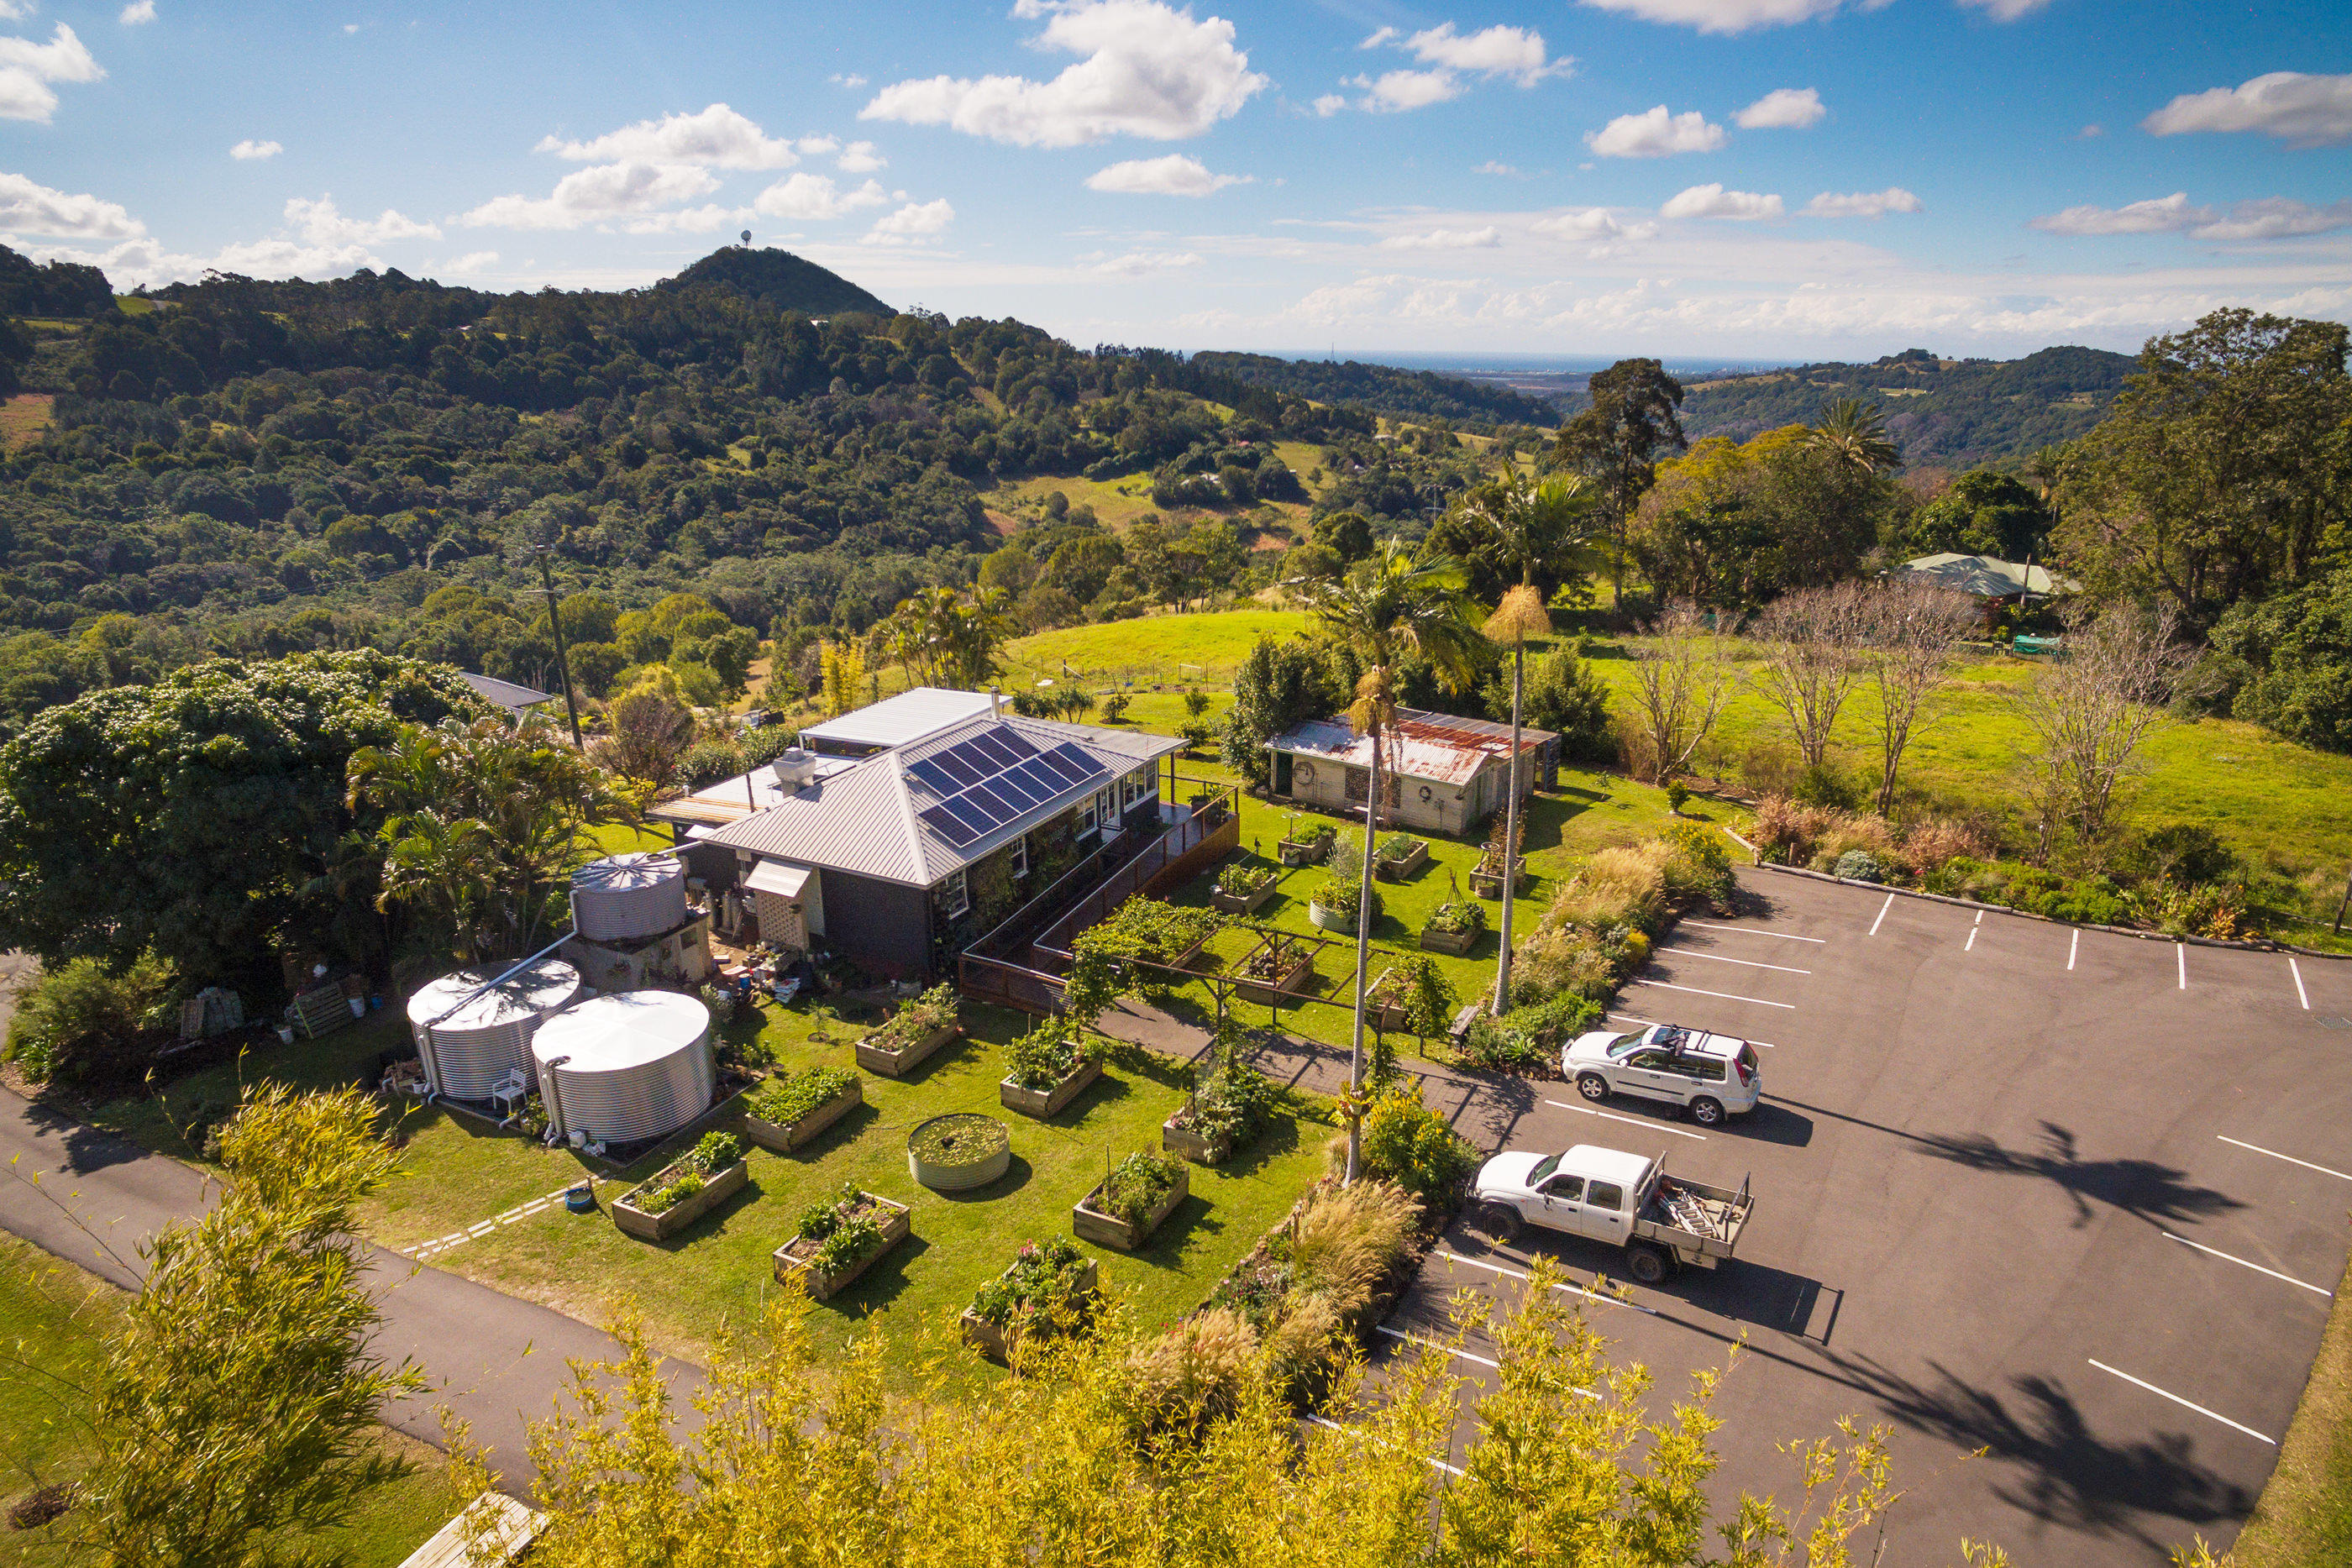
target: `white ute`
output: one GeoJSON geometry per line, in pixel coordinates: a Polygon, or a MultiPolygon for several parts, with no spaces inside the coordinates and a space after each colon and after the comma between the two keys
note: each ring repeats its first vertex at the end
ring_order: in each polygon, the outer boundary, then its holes
{"type": "Polygon", "coordinates": [[[1505,1153],[1487,1161],[1477,1176],[1474,1196],[1475,1226],[1498,1241],[1511,1241],[1527,1223],[1620,1247],[1626,1254],[1628,1272],[1643,1284],[1658,1284],[1683,1264],[1710,1269],[1731,1256],[1754,1206],[1746,1181],[1737,1192],[1664,1174],[1664,1160],[1593,1145],[1577,1145],[1561,1154],[1505,1153]]]}

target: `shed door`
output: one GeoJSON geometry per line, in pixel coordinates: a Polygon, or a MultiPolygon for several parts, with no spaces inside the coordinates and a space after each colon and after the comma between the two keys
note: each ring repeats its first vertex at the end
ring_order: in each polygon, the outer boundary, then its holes
{"type": "Polygon", "coordinates": [[[1274,795],[1288,797],[1293,791],[1293,758],[1290,753],[1277,751],[1273,756],[1273,791],[1274,795]]]}

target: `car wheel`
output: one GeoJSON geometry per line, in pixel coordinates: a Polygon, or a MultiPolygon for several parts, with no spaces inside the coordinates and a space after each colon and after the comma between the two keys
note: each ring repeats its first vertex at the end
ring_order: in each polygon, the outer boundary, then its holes
{"type": "Polygon", "coordinates": [[[1523,1220],[1519,1213],[1508,1205],[1492,1202],[1480,1205],[1475,1217],[1475,1227],[1494,1241],[1504,1243],[1515,1241],[1522,1231],[1523,1220]]]}
{"type": "Polygon", "coordinates": [[[1671,1270],[1670,1260],[1661,1249],[1646,1245],[1638,1245],[1628,1249],[1628,1270],[1637,1281],[1645,1285],[1655,1286],[1664,1281],[1671,1270]]]}
{"type": "Polygon", "coordinates": [[[1580,1094],[1589,1101],[1598,1103],[1607,1099],[1610,1092],[1609,1084],[1603,1076],[1596,1072],[1585,1072],[1577,1078],[1577,1087],[1580,1094]]]}
{"type": "Polygon", "coordinates": [[[1693,1120],[1702,1125],[1712,1126],[1720,1124],[1725,1120],[1725,1110],[1721,1103],[1713,1098],[1702,1096],[1690,1102],[1689,1110],[1693,1120]]]}

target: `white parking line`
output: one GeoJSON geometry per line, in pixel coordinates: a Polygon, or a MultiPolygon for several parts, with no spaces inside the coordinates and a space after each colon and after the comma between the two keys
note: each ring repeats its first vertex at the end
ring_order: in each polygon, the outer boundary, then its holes
{"type": "MultiPolygon", "coordinates": [[[[1335,1431],[1347,1432],[1349,1428],[1322,1416],[1308,1412],[1306,1418],[1312,1423],[1335,1431]]],[[[1464,1470],[1442,1460],[1423,1456],[1426,1463],[1456,1477],[1465,1475],[1464,1470]]],[[[1366,1439],[1376,1443],[1378,1439],[1366,1439]]]]}
{"type": "Polygon", "coordinates": [[[1750,927],[1736,927],[1685,919],[1680,924],[1696,928],[1767,936],[1788,940],[1793,940],[1819,945],[1826,945],[1826,939],[1750,927]]]}
{"type": "Polygon", "coordinates": [[[2333,1299],[2333,1292],[2254,1263],[2168,1232],[2160,1232],[2165,1238],[2270,1277],[2333,1299]]]}
{"type": "MultiPolygon", "coordinates": [[[[1627,1308],[1649,1315],[1658,1315],[1657,1311],[1633,1301],[1604,1295],[1578,1286],[1562,1283],[1552,1286],[1557,1291],[1578,1295],[1604,1304],[1627,1308]]],[[[1436,1255],[1445,1260],[1528,1281],[1530,1277],[1525,1272],[1466,1258],[1441,1248],[1436,1249],[1436,1255]]]]}
{"type": "Polygon", "coordinates": [[[2078,927],[2072,934],[2067,968],[2070,972],[2074,968],[2079,946],[2080,931],[2078,927]]]}
{"type": "Polygon", "coordinates": [[[1964,952],[1972,950],[1974,941],[1981,925],[1984,912],[1979,911],[1972,925],[1968,940],[1964,946],[1964,952]]]}
{"type": "Polygon", "coordinates": [[[1658,950],[1712,961],[1722,962],[1746,967],[1810,976],[1812,970],[1727,957],[1679,947],[1668,947],[1658,950]]]}
{"type": "Polygon", "coordinates": [[[1870,936],[1874,936],[1895,900],[1895,894],[1890,892],[1868,933],[1870,936]]]}
{"type": "MultiPolygon", "coordinates": [[[[1656,1020],[1650,1019],[1612,1011],[1604,1014],[1604,1017],[1624,1022],[1630,1022],[1648,1027],[1657,1027],[1656,1020]]],[[[1746,1043],[1766,1049],[1778,1049],[1774,1043],[1748,1038],[1746,1043]]]]}
{"type": "Polygon", "coordinates": [[[2303,1010],[2310,1010],[2310,1005],[2296,959],[2290,956],[2289,964],[2303,1010]]]}
{"type": "Polygon", "coordinates": [[[1658,1124],[1650,1119],[1632,1117],[1599,1110],[1587,1106],[1547,1100],[1545,1103],[1558,1108],[1568,1109],[1705,1142],[1706,1135],[1658,1124]]]}
{"type": "Polygon", "coordinates": [[[1436,1341],[1395,1330],[1384,1324],[1375,1325],[1376,1332],[1405,1343],[1443,1351],[1452,1356],[1468,1360],[1499,1370],[1499,1363],[1456,1347],[1449,1346],[1436,1341]]]}
{"type": "Polygon", "coordinates": [[[2243,1434],[2275,1448],[2275,1440],[2259,1432],[2209,1409],[2094,1359],[2089,1359],[2089,1364],[2178,1405],[2206,1416],[2243,1434]]]}
{"type": "Polygon", "coordinates": [[[1665,982],[1635,979],[1627,983],[1634,985],[1651,987],[1721,998],[1744,1001],[1794,1011],[1794,1004],[1788,1004],[1675,985],[1665,982]]]}
{"type": "Polygon", "coordinates": [[[2217,1134],[2218,1140],[2241,1148],[2258,1153],[2341,1179],[2352,1181],[2352,1175],[2313,1164],[2264,1148],[2225,1136],[2217,1134]]]}
{"type": "Polygon", "coordinates": [[[2178,988],[2186,991],[2185,955],[2185,944],[2176,943],[2176,950],[2179,977],[2178,988]]]}

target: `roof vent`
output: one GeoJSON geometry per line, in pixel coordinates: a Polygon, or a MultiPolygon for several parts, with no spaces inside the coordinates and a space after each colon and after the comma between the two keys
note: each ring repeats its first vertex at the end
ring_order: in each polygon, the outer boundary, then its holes
{"type": "Polygon", "coordinates": [[[786,791],[796,790],[814,781],[817,758],[814,751],[794,746],[780,753],[772,763],[772,771],[779,788],[786,791]]]}

